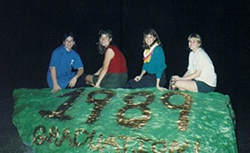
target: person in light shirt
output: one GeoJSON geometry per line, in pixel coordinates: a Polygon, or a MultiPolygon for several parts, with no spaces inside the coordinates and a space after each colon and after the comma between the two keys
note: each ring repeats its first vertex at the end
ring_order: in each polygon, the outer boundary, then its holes
{"type": "Polygon", "coordinates": [[[185,90],[195,92],[204,92],[204,93],[208,92],[212,92],[215,90],[217,82],[217,77],[215,71],[215,69],[213,63],[208,55],[201,46],[202,42],[201,37],[197,34],[190,34],[188,38],[188,45],[191,51],[189,54],[189,62],[187,70],[183,77],[181,77],[177,75],[172,76],[173,82],[174,82],[174,86],[178,88],[180,90],[185,90]]]}

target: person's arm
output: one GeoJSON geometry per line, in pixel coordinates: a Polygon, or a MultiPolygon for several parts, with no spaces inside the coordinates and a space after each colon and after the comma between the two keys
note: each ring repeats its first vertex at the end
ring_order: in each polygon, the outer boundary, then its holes
{"type": "Polygon", "coordinates": [[[137,76],[133,79],[137,82],[140,81],[142,77],[143,77],[146,72],[145,70],[142,70],[140,75],[137,76]]]}
{"type": "Polygon", "coordinates": [[[187,70],[187,71],[184,75],[183,77],[178,78],[177,82],[179,80],[185,81],[189,81],[196,78],[200,76],[202,72],[202,67],[204,67],[204,62],[201,62],[205,60],[204,59],[202,55],[200,54],[196,55],[199,57],[196,59],[193,59],[194,58],[190,55],[192,54],[190,52],[189,59],[189,64],[187,70]],[[194,60],[195,60],[196,65],[194,69],[191,63],[195,62],[194,61],[194,60]],[[193,72],[193,70],[194,70],[196,71],[193,72]],[[192,71],[190,71],[191,68],[192,71]]]}
{"type": "Polygon", "coordinates": [[[166,68],[165,57],[164,52],[162,47],[159,46],[154,49],[154,56],[152,56],[152,64],[155,70],[154,70],[156,73],[156,88],[162,91],[164,89],[166,88],[160,86],[160,82],[162,74],[163,73],[165,73],[164,69],[166,68]]]}
{"type": "Polygon", "coordinates": [[[156,87],[158,88],[160,83],[160,79],[158,77],[156,80],[156,87]]]}
{"type": "MultiPolygon", "coordinates": [[[[173,79],[174,79],[174,81],[180,80],[181,77],[177,75],[174,75],[170,78],[173,79]]],[[[187,70],[183,76],[184,77],[190,74],[191,73],[187,70]]]]}
{"type": "Polygon", "coordinates": [[[108,70],[109,66],[111,60],[114,56],[115,55],[113,50],[110,48],[106,50],[103,64],[102,68],[100,70],[99,76],[97,81],[95,85],[95,87],[100,87],[101,82],[105,76],[108,70]]]}
{"type": "Polygon", "coordinates": [[[159,77],[159,74],[161,74],[161,75],[160,76],[163,74],[162,73],[166,72],[164,71],[161,73],[158,74],[158,76],[156,73],[157,78],[156,76],[156,88],[160,90],[161,91],[165,89],[167,88],[165,88],[160,86],[160,82],[161,78],[159,77]]]}
{"type": "Polygon", "coordinates": [[[193,73],[189,73],[188,70],[183,77],[175,76],[173,76],[174,80],[177,81],[181,80],[182,81],[186,81],[191,80],[200,76],[201,74],[201,70],[197,70],[193,73]]]}
{"type": "Polygon", "coordinates": [[[81,68],[79,68],[75,76],[71,79],[69,83],[69,87],[74,87],[76,83],[78,78],[84,73],[84,71],[83,67],[81,68]]]}
{"type": "Polygon", "coordinates": [[[102,66],[98,71],[93,74],[95,75],[99,75],[101,70],[102,70],[102,66]]]}
{"type": "Polygon", "coordinates": [[[190,74],[191,73],[187,70],[185,74],[182,76],[184,77],[190,74]]]}
{"type": "Polygon", "coordinates": [[[51,92],[55,93],[57,92],[62,88],[58,85],[56,71],[56,67],[50,67],[52,81],[53,83],[53,88],[51,92]]]}
{"type": "Polygon", "coordinates": [[[194,73],[188,74],[185,76],[180,79],[182,80],[186,80],[184,81],[188,80],[191,80],[200,76],[201,74],[201,70],[196,70],[194,73]]]}

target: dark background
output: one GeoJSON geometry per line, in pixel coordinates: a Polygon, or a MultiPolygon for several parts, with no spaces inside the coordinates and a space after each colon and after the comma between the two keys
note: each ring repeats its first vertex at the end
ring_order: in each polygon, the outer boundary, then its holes
{"type": "Polygon", "coordinates": [[[80,55],[84,63],[86,73],[93,73],[101,66],[103,57],[97,53],[96,44],[98,40],[98,33],[100,29],[112,29],[114,36],[113,40],[116,44],[123,52],[127,60],[127,64],[129,72],[129,79],[140,73],[142,62],[142,33],[145,28],[154,28],[158,33],[162,42],[166,57],[167,69],[166,73],[168,79],[174,74],[182,75],[186,70],[189,51],[187,49],[187,38],[190,33],[197,33],[201,35],[203,42],[203,47],[211,58],[215,66],[218,79],[218,83],[216,91],[230,96],[233,108],[236,114],[236,132],[239,152],[245,153],[250,151],[250,124],[248,119],[250,116],[249,92],[250,66],[249,62],[250,56],[250,45],[249,41],[250,35],[250,1],[224,0],[187,0],[183,1],[169,0],[57,0],[19,0],[15,1],[7,0],[0,0],[0,58],[1,64],[0,69],[1,75],[0,82],[1,90],[0,109],[1,145],[19,147],[21,140],[18,138],[13,140],[10,136],[17,135],[16,129],[11,122],[11,115],[13,111],[14,101],[12,97],[13,90],[17,88],[47,88],[46,75],[51,54],[54,49],[62,44],[62,37],[64,32],[74,32],[76,39],[76,44],[75,49],[80,55]],[[17,141],[20,143],[14,143],[11,141],[17,141]],[[10,133],[6,135],[1,135],[4,133],[10,133]]]}

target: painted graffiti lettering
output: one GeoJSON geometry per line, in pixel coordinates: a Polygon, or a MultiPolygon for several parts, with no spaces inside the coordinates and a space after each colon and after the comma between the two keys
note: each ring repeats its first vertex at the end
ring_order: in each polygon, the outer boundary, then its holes
{"type": "Polygon", "coordinates": [[[154,101],[154,97],[153,93],[149,92],[134,92],[136,93],[131,93],[124,98],[124,100],[126,103],[126,105],[118,111],[117,116],[117,122],[121,125],[123,125],[129,127],[140,128],[146,124],[147,122],[151,117],[151,110],[146,106],[154,101]],[[139,118],[135,118],[129,119],[124,117],[124,114],[127,110],[132,109],[133,109],[136,108],[142,111],[142,116],[139,118]],[[139,103],[133,103],[132,100],[137,96],[143,96],[146,98],[145,102],[139,103]]]}
{"type": "Polygon", "coordinates": [[[190,95],[180,92],[171,92],[164,94],[162,97],[162,101],[165,106],[170,109],[181,109],[180,112],[179,120],[177,121],[178,125],[178,129],[181,131],[186,131],[187,129],[188,124],[188,120],[189,112],[191,107],[192,99],[190,95]],[[174,95],[180,95],[184,97],[185,98],[185,102],[181,105],[177,105],[171,104],[169,100],[171,96],[173,96],[174,95]]]}
{"type": "Polygon", "coordinates": [[[90,150],[102,152],[108,151],[107,150],[119,153],[120,152],[148,152],[150,149],[154,153],[164,153],[168,151],[170,153],[180,152],[184,152],[188,148],[194,151],[192,152],[199,153],[199,141],[193,142],[191,143],[187,141],[183,142],[179,142],[175,140],[170,141],[168,140],[154,140],[143,137],[138,137],[119,135],[117,136],[100,134],[96,134],[95,130],[90,132],[83,128],[76,128],[73,132],[66,128],[61,130],[54,126],[47,130],[44,126],[37,126],[33,133],[33,142],[37,145],[42,145],[46,143],[52,144],[53,142],[57,147],[61,146],[64,141],[67,141],[71,147],[77,147],[88,146],[90,150]]]}
{"type": "Polygon", "coordinates": [[[101,112],[110,99],[111,98],[116,94],[113,91],[109,90],[96,90],[98,91],[94,91],[88,94],[88,101],[86,102],[94,104],[93,110],[92,111],[86,122],[86,123],[93,124],[97,119],[98,121],[98,117],[99,117],[101,112]],[[94,94],[95,95],[97,94],[104,94],[107,96],[103,99],[98,99],[94,98],[94,94]]]}
{"type": "Polygon", "coordinates": [[[53,141],[56,146],[61,146],[64,141],[66,140],[69,142],[70,146],[75,147],[83,146],[89,140],[91,136],[85,129],[80,128],[75,130],[74,136],[75,137],[71,138],[71,133],[69,129],[64,129],[62,133],[60,133],[58,128],[53,126],[54,127],[49,128],[48,133],[50,134],[47,136],[45,135],[47,131],[46,132],[45,126],[39,126],[37,127],[36,127],[33,133],[33,143],[35,143],[37,145],[41,145],[45,143],[46,141],[49,143],[53,143],[53,141]],[[80,137],[81,135],[81,139],[80,137]]]}
{"type": "Polygon", "coordinates": [[[82,93],[83,89],[78,89],[80,90],[75,90],[65,94],[61,96],[58,97],[60,98],[65,97],[69,97],[69,99],[68,99],[61,105],[55,110],[57,111],[46,111],[42,110],[38,112],[45,118],[55,118],[63,120],[68,120],[72,119],[72,117],[68,115],[65,115],[65,113],[69,108],[70,107],[72,106],[75,101],[79,96],[82,93]]]}
{"type": "MultiPolygon", "coordinates": [[[[132,128],[140,128],[146,125],[151,118],[152,113],[148,106],[151,103],[156,99],[153,93],[148,91],[141,91],[139,92],[130,93],[124,97],[124,101],[126,105],[119,109],[116,118],[117,121],[120,125],[132,128]],[[137,109],[141,111],[142,115],[138,117],[129,118],[125,117],[125,113],[131,109],[137,109]],[[133,102],[134,98],[142,97],[146,99],[141,102],[137,103],[133,102]]],[[[190,95],[182,92],[178,92],[168,92],[162,95],[161,99],[164,105],[169,109],[180,109],[179,121],[177,121],[179,131],[186,131],[188,126],[188,117],[192,102],[192,99],[190,95]],[[186,101],[182,104],[178,105],[170,103],[170,98],[175,95],[182,96],[186,101]]],[[[98,90],[93,91],[88,94],[87,103],[90,103],[94,105],[92,111],[86,121],[87,124],[94,124],[98,119],[104,107],[106,107],[108,103],[112,98],[116,94],[111,90],[104,89],[98,90]],[[99,98],[101,99],[96,98],[96,95],[104,95],[104,98],[99,98]]],[[[50,118],[64,120],[71,120],[72,117],[64,113],[73,105],[75,101],[84,90],[83,89],[79,89],[66,93],[58,98],[66,97],[70,97],[54,111],[48,111],[42,110],[38,112],[45,118],[50,118]]]]}

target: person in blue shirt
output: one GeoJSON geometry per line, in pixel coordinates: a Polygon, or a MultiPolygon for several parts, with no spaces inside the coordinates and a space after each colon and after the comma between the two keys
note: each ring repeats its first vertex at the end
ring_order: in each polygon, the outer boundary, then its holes
{"type": "Polygon", "coordinates": [[[132,88],[155,87],[160,90],[163,90],[166,83],[166,77],[165,70],[166,68],[165,57],[161,42],[157,33],[154,29],[149,28],[144,31],[143,36],[143,50],[144,48],[143,57],[143,62],[144,62],[141,73],[133,79],[129,80],[126,85],[125,88],[132,88]]]}
{"type": "Polygon", "coordinates": [[[64,35],[63,44],[54,50],[52,54],[47,73],[47,82],[53,93],[57,92],[61,89],[67,88],[71,88],[76,87],[77,81],[80,76],[82,76],[84,69],[82,61],[78,53],[74,50],[72,48],[75,44],[74,37],[73,33],[65,33],[64,35]]]}

